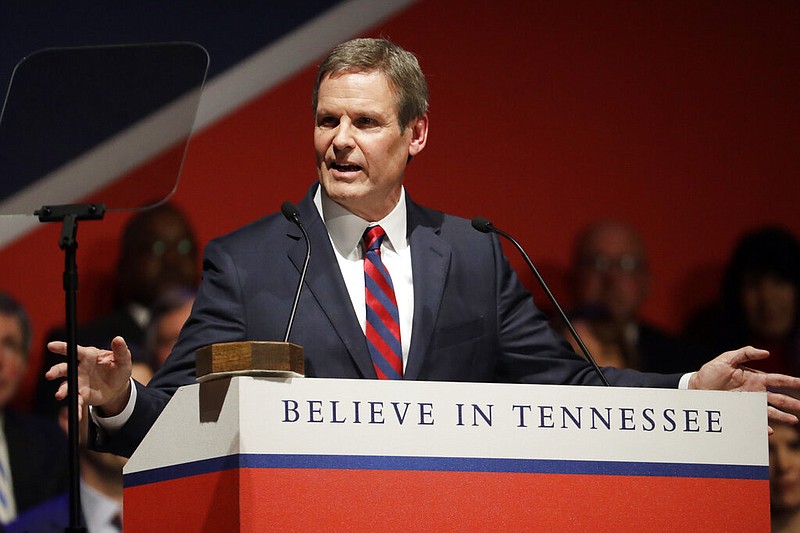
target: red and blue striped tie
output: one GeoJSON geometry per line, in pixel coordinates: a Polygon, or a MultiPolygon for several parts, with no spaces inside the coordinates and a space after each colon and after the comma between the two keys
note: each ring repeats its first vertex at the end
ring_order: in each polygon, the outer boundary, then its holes
{"type": "Polygon", "coordinates": [[[398,309],[392,281],[381,259],[380,248],[386,232],[379,226],[374,226],[367,229],[364,234],[364,260],[366,311],[366,337],[375,370],[379,379],[402,379],[403,368],[398,309]]]}

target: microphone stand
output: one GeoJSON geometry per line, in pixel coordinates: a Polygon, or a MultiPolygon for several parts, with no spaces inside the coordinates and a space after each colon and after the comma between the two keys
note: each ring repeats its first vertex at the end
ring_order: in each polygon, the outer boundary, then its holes
{"type": "Polygon", "coordinates": [[[302,289],[307,272],[311,254],[311,244],[309,236],[300,219],[299,211],[295,205],[286,200],[281,207],[281,211],[285,218],[297,226],[302,232],[306,245],[306,254],[299,281],[295,295],[285,333],[284,343],[288,343],[294,320],[297,310],[302,289]]]}
{"type": "Polygon", "coordinates": [[[67,335],[68,391],[69,490],[69,526],[64,530],[71,533],[85,533],[87,528],[83,527],[80,497],[80,447],[77,340],[77,302],[78,274],[76,257],[78,220],[101,220],[105,213],[105,206],[101,204],[76,204],[72,205],[45,206],[33,213],[42,222],[62,222],[62,229],[59,246],[65,253],[65,266],[63,278],[63,286],[65,293],[67,335]]]}
{"type": "Polygon", "coordinates": [[[475,217],[472,221],[473,228],[484,233],[495,233],[509,240],[516,248],[520,253],[540,285],[566,325],[571,335],[575,339],[584,355],[585,360],[590,363],[594,371],[604,386],[610,386],[610,384],[592,355],[580,337],[560,305],[528,255],[523,248],[514,237],[494,226],[489,220],[482,217],[475,217]]]}

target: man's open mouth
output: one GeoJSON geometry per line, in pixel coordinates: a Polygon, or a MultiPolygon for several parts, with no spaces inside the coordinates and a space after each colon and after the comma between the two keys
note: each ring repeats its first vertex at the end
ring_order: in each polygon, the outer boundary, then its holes
{"type": "Polygon", "coordinates": [[[356,172],[361,170],[361,166],[356,165],[346,164],[332,163],[331,166],[332,169],[342,172],[356,172]]]}

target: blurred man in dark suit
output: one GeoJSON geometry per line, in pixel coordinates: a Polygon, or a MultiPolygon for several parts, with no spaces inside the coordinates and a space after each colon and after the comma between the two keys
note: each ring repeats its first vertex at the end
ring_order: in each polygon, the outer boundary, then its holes
{"type": "Polygon", "coordinates": [[[2,431],[0,435],[0,522],[4,524],[26,509],[48,499],[65,488],[68,468],[67,445],[66,437],[56,424],[30,415],[9,410],[8,406],[17,391],[25,371],[31,342],[31,326],[25,310],[15,299],[0,291],[0,427],[2,431]]]}
{"type": "Polygon", "coordinates": [[[603,324],[620,332],[628,358],[627,366],[645,371],[666,373],[691,371],[699,367],[709,356],[690,343],[642,320],[640,311],[650,291],[651,277],[644,244],[638,232],[630,226],[614,220],[602,220],[590,224],[577,237],[574,248],[571,277],[576,313],[583,314],[602,315],[605,319],[603,324]]]}

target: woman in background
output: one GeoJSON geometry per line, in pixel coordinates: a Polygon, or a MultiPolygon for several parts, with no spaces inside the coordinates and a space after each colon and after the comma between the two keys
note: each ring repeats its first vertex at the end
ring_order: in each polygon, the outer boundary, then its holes
{"type": "Polygon", "coordinates": [[[764,371],[786,373],[796,375],[800,372],[800,338],[798,296],[800,292],[800,243],[792,233],[780,227],[764,227],[743,236],[737,245],[725,272],[722,289],[716,348],[724,351],[737,346],[751,345],[770,351],[771,355],[768,359],[752,363],[753,367],[764,371]]]}

